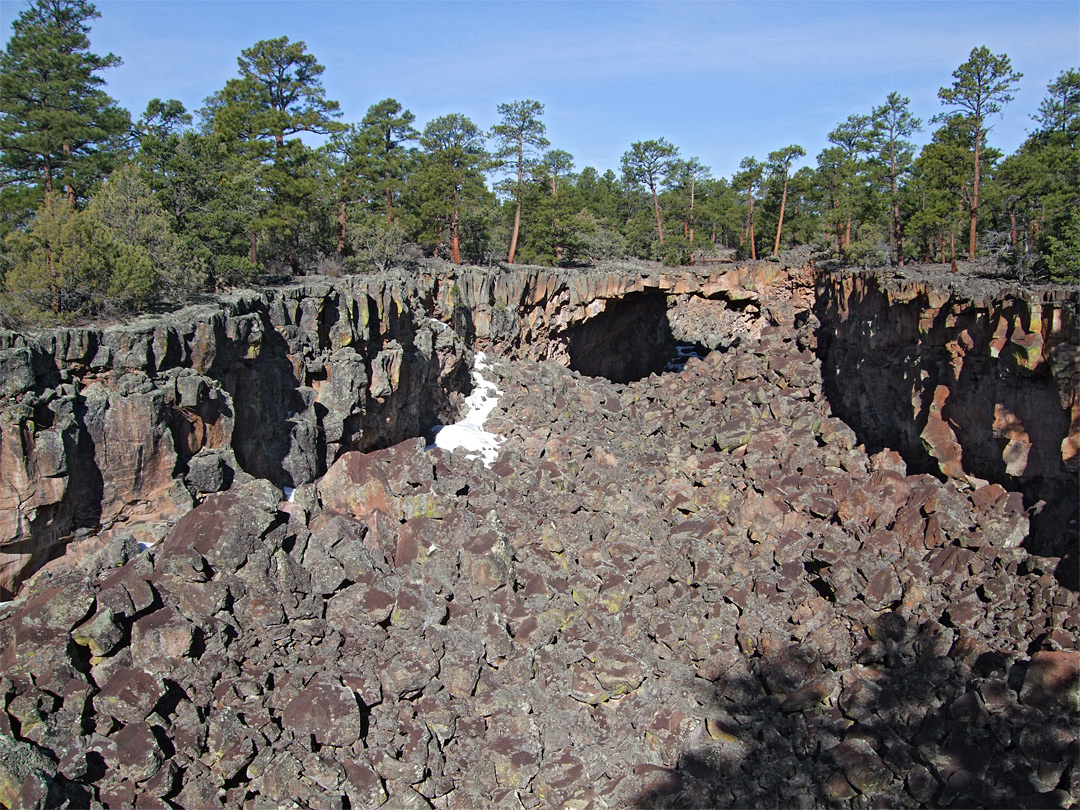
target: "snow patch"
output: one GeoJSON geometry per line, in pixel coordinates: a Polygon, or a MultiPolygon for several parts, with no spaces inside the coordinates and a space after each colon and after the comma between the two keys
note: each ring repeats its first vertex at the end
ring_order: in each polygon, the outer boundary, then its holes
{"type": "Polygon", "coordinates": [[[504,441],[502,436],[483,430],[483,423],[495,407],[502,392],[492,383],[485,380],[480,371],[492,369],[484,352],[477,352],[474,359],[472,375],[474,389],[465,401],[468,410],[465,417],[455,424],[435,427],[435,445],[449,452],[457,448],[466,448],[468,458],[482,458],[485,466],[490,467],[497,457],[499,445],[504,441]]]}
{"type": "Polygon", "coordinates": [[[293,502],[295,493],[295,488],[286,486],[282,487],[286,502],[293,502]]]}
{"type": "Polygon", "coordinates": [[[154,547],[158,542],[152,542],[138,541],[138,547],[139,551],[146,551],[154,547]]]}

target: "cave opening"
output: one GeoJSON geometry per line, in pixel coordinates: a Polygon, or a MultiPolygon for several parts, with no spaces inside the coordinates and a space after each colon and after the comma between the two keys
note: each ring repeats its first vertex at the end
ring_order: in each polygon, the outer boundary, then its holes
{"type": "Polygon", "coordinates": [[[570,328],[567,333],[567,350],[569,357],[569,368],[584,375],[603,377],[617,383],[634,382],[655,373],[681,370],[691,356],[703,357],[709,351],[700,343],[679,340],[673,332],[668,316],[668,297],[661,291],[643,291],[629,294],[618,299],[608,299],[604,310],[583,323],[570,328]]]}

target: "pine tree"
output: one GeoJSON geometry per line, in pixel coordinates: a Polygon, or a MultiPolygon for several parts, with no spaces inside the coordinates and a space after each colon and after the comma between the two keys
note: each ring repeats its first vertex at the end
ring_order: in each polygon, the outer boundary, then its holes
{"type": "Polygon", "coordinates": [[[304,42],[291,43],[287,37],[256,42],[252,47],[242,50],[238,62],[240,78],[229,80],[224,88],[208,98],[202,114],[218,132],[241,140],[272,139],[278,148],[283,147],[285,137],[303,132],[326,134],[336,131],[340,126],[331,120],[341,115],[338,102],[326,98],[320,78],[325,69],[307,49],[304,42]]]}
{"type": "Polygon", "coordinates": [[[483,172],[489,168],[491,159],[483,145],[483,136],[473,122],[461,114],[451,114],[434,119],[426,126],[420,140],[425,153],[421,166],[413,178],[414,192],[419,201],[418,207],[426,238],[439,242],[448,237],[451,261],[460,265],[462,258],[462,239],[467,217],[480,205],[487,202],[488,193],[484,183],[483,172]]]}
{"type": "Polygon", "coordinates": [[[763,178],[764,166],[752,156],[746,156],[740,162],[741,171],[733,177],[733,182],[737,187],[746,191],[747,199],[747,214],[745,227],[743,233],[740,237],[740,247],[748,239],[750,255],[755,261],[757,257],[756,246],[754,211],[755,196],[763,178]]]}
{"type": "Polygon", "coordinates": [[[101,88],[104,82],[99,73],[121,63],[112,53],[100,57],[89,50],[89,21],[100,16],[93,5],[85,0],[35,0],[13,21],[13,35],[0,58],[0,167],[4,183],[4,210],[10,225],[23,220],[60,189],[72,204],[85,197],[92,185],[110,171],[112,158],[121,148],[121,137],[130,130],[130,117],[101,88]]]}
{"type": "Polygon", "coordinates": [[[678,148],[663,139],[631,143],[631,148],[622,157],[622,167],[623,173],[629,184],[644,184],[650,191],[653,205],[658,242],[663,247],[664,240],[657,189],[664,177],[671,171],[678,156],[678,148]]]}
{"type": "Polygon", "coordinates": [[[995,180],[1009,218],[1010,242],[1018,269],[1022,277],[1032,268],[1040,277],[1060,281],[1080,280],[1080,230],[1075,223],[1080,206],[1080,100],[1080,71],[1070,68],[1048,85],[1047,92],[1034,119],[1039,126],[1016,152],[1003,162],[995,180]]]}
{"type": "Polygon", "coordinates": [[[537,163],[541,151],[549,145],[549,141],[544,137],[546,128],[540,118],[544,111],[543,104],[531,99],[498,105],[498,112],[502,117],[502,121],[491,129],[491,136],[499,144],[494,156],[504,166],[509,166],[514,176],[504,184],[510,190],[515,202],[514,224],[509,247],[508,262],[514,263],[520,229],[526,175],[537,163]]]}
{"type": "Polygon", "coordinates": [[[767,167],[774,178],[780,178],[782,182],[782,191],[778,222],[773,252],[773,256],[778,256],[780,245],[788,192],[789,174],[791,163],[795,158],[805,156],[805,151],[800,145],[792,145],[770,153],[768,157],[767,167]]]}
{"type": "Polygon", "coordinates": [[[419,139],[420,134],[412,125],[416,117],[393,98],[388,98],[370,107],[360,123],[360,137],[364,153],[362,161],[364,178],[371,189],[370,199],[373,207],[378,200],[388,222],[393,222],[401,191],[415,158],[415,149],[405,145],[419,139]]]}
{"type": "Polygon", "coordinates": [[[289,271],[298,272],[301,260],[313,258],[318,240],[324,201],[319,197],[318,156],[298,139],[285,140],[287,136],[301,133],[332,134],[343,128],[335,119],[341,115],[337,102],[326,98],[320,77],[324,70],[302,42],[290,43],[287,37],[256,42],[238,57],[239,78],[229,80],[223,89],[208,97],[200,113],[207,129],[243,156],[260,162],[259,184],[268,190],[266,202],[252,226],[249,263],[258,264],[258,233],[270,238],[271,255],[283,255],[289,271]]]}
{"type": "Polygon", "coordinates": [[[953,108],[953,112],[940,115],[936,119],[958,118],[970,132],[973,156],[973,184],[970,199],[969,259],[975,255],[983,145],[987,130],[985,123],[988,117],[999,112],[1013,98],[1012,94],[1023,74],[1013,71],[1008,56],[1004,54],[994,55],[983,45],[972,50],[968,60],[953,72],[954,81],[951,87],[941,87],[937,94],[943,105],[953,108]]]}
{"type": "Polygon", "coordinates": [[[909,99],[893,92],[888,95],[885,104],[873,110],[872,117],[874,138],[877,145],[878,159],[884,168],[889,187],[891,218],[889,233],[890,261],[893,265],[904,265],[899,193],[900,177],[910,170],[913,158],[913,146],[906,139],[921,129],[921,120],[911,115],[908,109],[909,99]]]}

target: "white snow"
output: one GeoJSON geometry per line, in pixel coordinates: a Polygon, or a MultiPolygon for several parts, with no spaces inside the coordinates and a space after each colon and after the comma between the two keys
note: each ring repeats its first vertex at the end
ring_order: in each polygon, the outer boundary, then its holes
{"type": "Polygon", "coordinates": [[[282,486],[283,493],[287,502],[293,502],[295,492],[295,488],[286,486],[282,486]]]}
{"type": "Polygon", "coordinates": [[[498,455],[498,449],[504,438],[483,429],[484,421],[496,406],[498,401],[497,397],[502,394],[493,383],[486,381],[480,372],[491,368],[484,353],[478,351],[474,360],[472,375],[474,390],[464,401],[468,409],[465,417],[457,423],[436,428],[435,445],[450,452],[459,447],[467,449],[467,458],[482,458],[485,465],[490,467],[498,455]]]}
{"type": "Polygon", "coordinates": [[[146,551],[154,547],[158,543],[152,542],[138,541],[138,547],[139,551],[146,551]]]}

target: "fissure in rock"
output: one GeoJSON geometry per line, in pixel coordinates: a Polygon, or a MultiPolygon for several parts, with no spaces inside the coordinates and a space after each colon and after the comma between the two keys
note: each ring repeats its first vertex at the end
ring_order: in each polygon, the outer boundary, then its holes
{"type": "Polygon", "coordinates": [[[667,315],[667,296],[656,292],[631,293],[620,299],[609,300],[604,311],[569,330],[567,341],[570,368],[585,375],[603,377],[615,382],[628,383],[665,370],[666,366],[676,354],[676,342],[667,315]]]}

